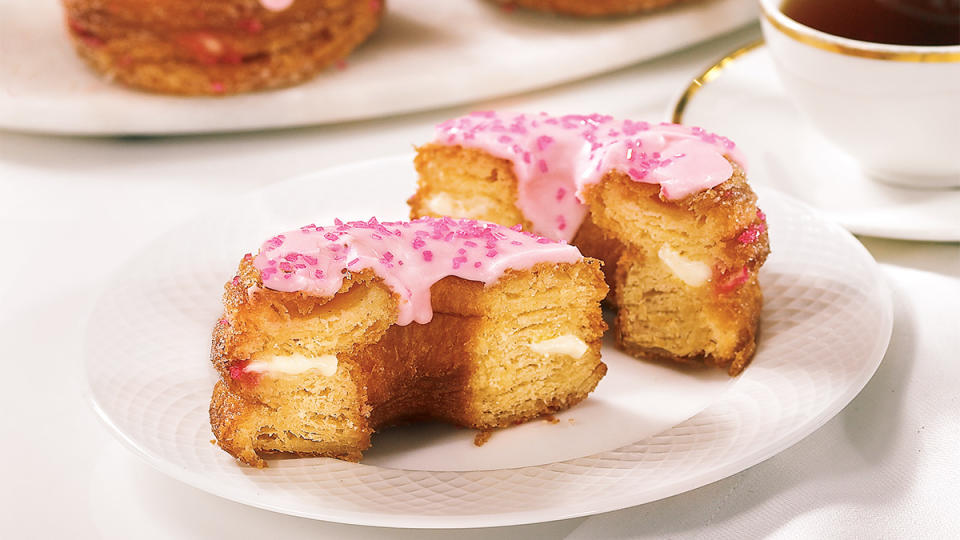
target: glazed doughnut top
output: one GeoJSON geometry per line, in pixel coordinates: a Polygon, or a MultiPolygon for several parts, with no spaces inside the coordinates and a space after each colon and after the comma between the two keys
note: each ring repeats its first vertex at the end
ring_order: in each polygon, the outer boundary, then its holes
{"type": "Polygon", "coordinates": [[[575,263],[583,258],[576,247],[521,231],[519,226],[511,228],[473,220],[445,218],[423,218],[410,222],[378,222],[375,217],[367,221],[343,222],[337,219],[333,226],[308,225],[273,237],[264,243],[253,262],[266,288],[283,292],[301,291],[319,296],[333,296],[340,290],[346,272],[370,269],[399,297],[398,324],[428,323],[432,318],[430,287],[444,277],[453,276],[492,285],[509,269],[525,270],[539,263],[575,263]]]}
{"type": "Polygon", "coordinates": [[[661,197],[666,200],[676,200],[716,186],[731,177],[733,170],[725,155],[745,169],[746,161],[732,141],[699,128],[666,123],[654,124],[617,119],[601,114],[552,116],[546,113],[526,114],[489,111],[480,111],[441,123],[436,128],[434,143],[445,145],[455,145],[482,150],[496,157],[512,161],[518,184],[518,207],[533,226],[533,232],[554,239],[571,241],[588,212],[581,197],[585,187],[601,180],[607,172],[618,170],[638,182],[659,184],[661,197]]]}

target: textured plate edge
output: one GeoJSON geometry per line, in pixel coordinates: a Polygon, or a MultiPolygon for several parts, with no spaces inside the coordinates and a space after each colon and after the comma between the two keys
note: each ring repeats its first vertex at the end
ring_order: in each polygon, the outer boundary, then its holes
{"type": "MultiPolygon", "coordinates": [[[[848,406],[870,381],[882,362],[892,336],[894,314],[891,289],[875,259],[853,234],[806,203],[769,186],[754,186],[761,201],[768,194],[817,217],[870,263],[872,278],[880,297],[884,325],[869,356],[877,355],[872,364],[865,364],[860,377],[852,381],[849,392],[818,415],[801,424],[776,444],[755,453],[745,455],[693,480],[688,476],[675,483],[637,497],[622,494],[612,503],[606,498],[594,505],[588,504],[573,511],[559,512],[543,509],[487,515],[468,514],[440,516],[396,513],[378,514],[340,510],[328,513],[323,511],[303,512],[264,503],[252,496],[245,497],[221,488],[217,483],[191,473],[140,447],[112,422],[93,392],[88,361],[91,351],[90,329],[96,315],[101,309],[105,297],[100,294],[90,313],[84,333],[84,393],[98,417],[121,443],[154,469],[188,485],[234,502],[282,514],[342,524],[415,529],[458,529],[499,527],[551,522],[600,514],[629,508],[687,492],[737,474],[774,456],[799,442],[816,431],[848,406]]],[[[411,152],[369,160],[349,163],[300,175],[210,206],[168,228],[167,232],[190,222],[209,211],[228,206],[236,200],[281,189],[287,184],[307,181],[319,175],[325,176],[348,170],[367,168],[379,163],[408,162],[413,158],[411,152]]],[[[166,235],[162,232],[148,243],[159,241],[166,235]]],[[[122,267],[110,275],[115,275],[121,271],[122,267]]]]}

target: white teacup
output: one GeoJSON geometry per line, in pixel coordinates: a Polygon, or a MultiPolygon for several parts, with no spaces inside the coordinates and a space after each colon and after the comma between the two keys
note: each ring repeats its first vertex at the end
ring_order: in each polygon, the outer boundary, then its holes
{"type": "Polygon", "coordinates": [[[800,24],[784,15],[780,8],[782,0],[760,0],[764,36],[787,92],[823,135],[856,159],[868,176],[887,182],[912,187],[960,187],[960,46],[908,46],[873,43],[837,37],[800,24]]]}

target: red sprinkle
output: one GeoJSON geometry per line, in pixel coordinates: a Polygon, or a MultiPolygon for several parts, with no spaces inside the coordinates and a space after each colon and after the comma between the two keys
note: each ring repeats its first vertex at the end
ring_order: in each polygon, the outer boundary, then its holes
{"type": "Polygon", "coordinates": [[[255,18],[250,18],[241,20],[239,24],[240,28],[246,31],[251,34],[256,34],[260,33],[263,29],[263,25],[261,21],[255,18]]]}
{"type": "Polygon", "coordinates": [[[239,362],[233,363],[228,369],[231,379],[238,381],[242,384],[251,386],[256,385],[259,381],[261,374],[256,372],[248,372],[244,370],[249,363],[249,361],[245,360],[239,362]]]}
{"type": "Polygon", "coordinates": [[[715,291],[719,294],[725,294],[731,292],[739,287],[747,281],[749,276],[749,271],[745,265],[731,275],[727,273],[720,272],[718,277],[715,281],[715,291]]]}

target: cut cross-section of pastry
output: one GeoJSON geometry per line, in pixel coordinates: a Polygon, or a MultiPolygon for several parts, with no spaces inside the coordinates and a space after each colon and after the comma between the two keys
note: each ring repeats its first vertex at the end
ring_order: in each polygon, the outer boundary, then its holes
{"type": "Polygon", "coordinates": [[[603,260],[613,306],[617,308],[616,328],[619,344],[634,356],[723,367],[733,376],[741,372],[754,355],[762,297],[757,275],[769,252],[766,221],[745,178],[745,159],[731,140],[694,127],[621,120],[598,114],[561,116],[482,111],[439,124],[433,142],[419,148],[415,163],[419,176],[418,191],[409,201],[412,217],[450,215],[491,221],[509,226],[520,223],[525,230],[575,244],[585,255],[603,260]]]}
{"type": "Polygon", "coordinates": [[[279,452],[360,460],[374,430],[391,423],[428,417],[483,430],[508,426],[567,408],[586,398],[607,371],[600,359],[600,341],[605,328],[599,304],[608,291],[598,261],[583,257],[575,247],[502,226],[469,220],[423,218],[412,222],[351,222],[322,227],[311,225],[270,238],[257,254],[243,257],[237,276],[225,285],[225,314],[215,327],[211,360],[222,378],[216,384],[210,410],[211,424],[220,446],[246,464],[264,466],[263,454],[279,452]]]}

